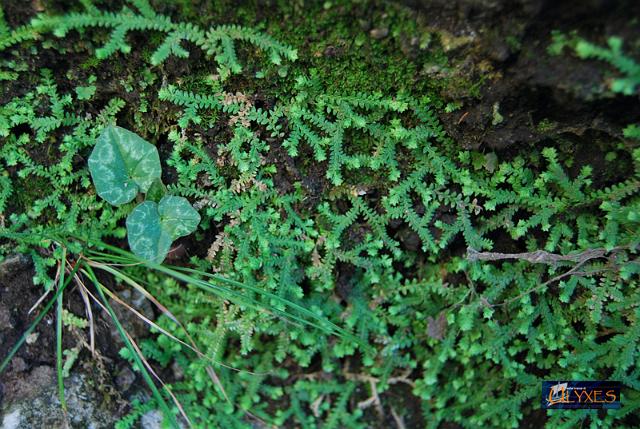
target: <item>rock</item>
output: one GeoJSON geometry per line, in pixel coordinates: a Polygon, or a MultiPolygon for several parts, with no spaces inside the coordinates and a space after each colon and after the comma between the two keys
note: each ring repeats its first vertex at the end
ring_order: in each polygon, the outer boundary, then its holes
{"type": "MultiPolygon", "coordinates": [[[[140,425],[141,429],[162,429],[163,415],[159,410],[152,410],[142,415],[140,422],[141,426],[140,425]]],[[[185,429],[186,427],[185,423],[179,419],[178,424],[181,429],[185,429]]]]}
{"type": "Polygon", "coordinates": [[[29,334],[26,339],[25,341],[27,345],[32,345],[36,343],[38,339],[40,334],[36,332],[32,332],[34,333],[29,334]]]}
{"type": "Polygon", "coordinates": [[[28,368],[28,367],[25,361],[20,357],[17,356],[12,359],[11,364],[11,371],[15,373],[25,372],[28,368]]]}
{"type": "MultiPolygon", "coordinates": [[[[127,308],[110,298],[110,303],[124,329],[135,338],[140,339],[146,337],[149,332],[149,327],[145,321],[127,308]]],[[[154,321],[155,317],[150,302],[139,292],[135,290],[132,292],[129,288],[119,292],[120,299],[150,319],[154,321]]],[[[109,320],[111,337],[114,343],[120,347],[124,347],[124,343],[116,326],[111,320],[109,315],[105,312],[105,317],[109,320]]]]}
{"type": "Polygon", "coordinates": [[[0,304],[0,331],[7,329],[11,329],[13,328],[13,324],[11,321],[11,316],[10,312],[4,305],[0,304]]]}
{"type": "Polygon", "coordinates": [[[141,418],[141,425],[142,429],[162,429],[162,422],[163,418],[162,413],[158,410],[151,410],[143,415],[141,418]]]}
{"type": "Polygon", "coordinates": [[[2,426],[0,429],[20,429],[21,427],[22,418],[20,410],[17,409],[5,415],[2,422],[2,426]]]}
{"type": "Polygon", "coordinates": [[[21,369],[20,373],[17,379],[11,382],[5,384],[5,393],[9,402],[14,398],[17,401],[30,401],[47,388],[55,384],[55,371],[52,367],[44,365],[38,366],[26,374],[23,374],[27,366],[23,359],[17,358],[12,361],[12,369],[21,369]]]}
{"type": "Polygon", "coordinates": [[[173,375],[176,380],[182,380],[184,377],[184,371],[180,365],[176,362],[174,361],[171,367],[173,375]]]}
{"type": "Polygon", "coordinates": [[[16,254],[6,257],[0,264],[0,279],[4,279],[30,266],[31,260],[28,256],[21,254],[16,254]]]}
{"type": "Polygon", "coordinates": [[[112,428],[116,420],[115,412],[105,409],[102,405],[103,395],[92,388],[92,384],[85,376],[74,374],[65,380],[65,397],[68,408],[68,414],[65,418],[59,399],[54,369],[46,366],[36,367],[22,382],[21,386],[12,386],[13,393],[0,412],[1,429],[22,429],[63,428],[102,429],[112,428]],[[21,391],[15,391],[16,387],[21,391]]]}
{"type": "Polygon", "coordinates": [[[135,380],[136,377],[132,370],[127,366],[124,366],[118,373],[115,381],[117,386],[121,392],[127,391],[131,386],[135,380]]]}
{"type": "Polygon", "coordinates": [[[389,32],[389,28],[375,28],[371,30],[370,31],[370,36],[375,39],[382,39],[388,36],[389,32]]]}

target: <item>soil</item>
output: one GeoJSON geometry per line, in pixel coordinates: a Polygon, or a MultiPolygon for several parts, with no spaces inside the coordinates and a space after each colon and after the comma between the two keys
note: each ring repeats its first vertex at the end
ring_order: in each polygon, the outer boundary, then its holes
{"type": "MultiPolygon", "coordinates": [[[[598,94],[608,69],[598,62],[580,60],[570,55],[551,57],[546,53],[551,29],[566,31],[577,29],[583,37],[601,44],[608,36],[619,35],[630,41],[640,39],[640,26],[630,24],[630,16],[640,16],[640,2],[605,0],[568,1],[550,0],[405,0],[400,2],[414,9],[416,19],[425,20],[433,28],[454,38],[470,40],[446,52],[456,66],[454,71],[476,81],[487,74],[477,94],[464,93],[453,87],[441,95],[452,101],[463,100],[463,108],[440,116],[450,136],[464,148],[499,153],[506,158],[532,145],[545,145],[552,139],[564,139],[580,164],[593,164],[595,180],[606,182],[624,175],[625,171],[610,173],[598,168],[608,143],[621,136],[622,128],[640,117],[640,105],[635,98],[598,94]],[[496,111],[503,117],[502,121],[494,126],[496,111]],[[551,129],[539,127],[543,121],[554,124],[551,129]]],[[[55,366],[55,318],[51,312],[37,328],[31,340],[20,349],[7,371],[0,375],[0,408],[21,398],[28,397],[42,387],[41,378],[50,382],[55,366]]],[[[38,310],[27,313],[42,295],[42,287],[32,284],[33,268],[28,261],[20,259],[0,273],[0,360],[4,358],[33,320],[38,310]]],[[[96,386],[110,402],[109,407],[116,416],[127,408],[123,399],[130,387],[141,383],[123,369],[129,365],[118,356],[118,343],[113,334],[113,326],[98,308],[94,308],[97,345],[101,364],[84,348],[76,365],[77,371],[99,381],[96,386]]],[[[307,188],[309,196],[304,203],[312,206],[327,187],[323,165],[314,162],[311,166],[299,165],[282,148],[274,145],[266,161],[280,165],[274,178],[279,191],[288,192],[298,180],[307,188]]],[[[40,2],[2,1],[5,14],[11,26],[25,24],[41,7],[40,2]]],[[[34,70],[44,66],[67,69],[86,60],[86,53],[73,53],[63,60],[45,48],[31,66],[34,70]]],[[[134,102],[135,92],[125,91],[114,73],[106,72],[97,79],[109,90],[101,94],[108,98],[115,96],[134,102]]],[[[202,63],[195,54],[189,61],[168,61],[162,72],[168,76],[186,76],[202,63]]],[[[189,239],[183,239],[177,244],[186,249],[171,262],[184,262],[190,255],[206,253],[206,249],[189,239]]],[[[416,235],[400,225],[391,232],[408,249],[417,249],[416,235]]],[[[84,304],[78,292],[71,290],[65,297],[65,306],[77,315],[84,315],[84,304]]],[[[346,278],[352,278],[353,266],[341,267],[338,295],[347,301],[351,287],[346,278]]],[[[535,411],[524,419],[523,428],[543,427],[547,416],[535,411]]],[[[27,90],[19,82],[6,86],[0,95],[0,103],[27,90]]],[[[386,393],[392,403],[413,398],[404,386],[395,387],[386,393]]],[[[412,412],[404,418],[407,423],[421,425],[420,402],[416,399],[409,408],[412,412]]],[[[71,332],[65,331],[63,348],[74,348],[79,340],[71,332]]],[[[134,320],[130,326],[140,336],[146,335],[146,329],[134,320]]],[[[126,58],[140,69],[141,57],[134,52],[126,58]]],[[[396,423],[387,415],[384,427],[391,427],[396,423]]],[[[101,107],[99,103],[88,110],[96,113],[101,107]]],[[[166,154],[168,141],[159,144],[166,154]]],[[[166,182],[171,183],[171,172],[167,171],[166,182]]],[[[159,129],[165,124],[152,124],[159,129]]]]}
{"type": "Polygon", "coordinates": [[[607,77],[608,68],[599,62],[583,60],[567,54],[559,57],[550,56],[546,51],[551,41],[551,30],[559,30],[566,33],[576,29],[582,37],[604,45],[607,37],[616,35],[630,41],[637,40],[640,35],[640,29],[628,16],[640,16],[640,3],[633,1],[618,1],[596,0],[577,2],[571,1],[528,0],[443,1],[407,1],[424,13],[424,17],[433,27],[444,29],[459,37],[471,35],[473,42],[458,49],[453,55],[461,59],[461,72],[481,75],[488,64],[494,77],[481,87],[479,97],[467,98],[462,110],[441,116],[449,134],[465,148],[512,153],[529,145],[544,144],[545,140],[559,136],[574,137],[576,152],[592,145],[594,132],[605,134],[612,138],[620,138],[624,127],[640,118],[640,104],[632,97],[607,95],[601,97],[597,95],[607,77]],[[505,119],[498,125],[492,125],[495,108],[505,119]],[[555,124],[553,130],[537,129],[542,120],[555,124]]]}
{"type": "MultiPolygon", "coordinates": [[[[118,353],[122,343],[112,322],[96,305],[91,305],[94,317],[96,356],[92,355],[88,346],[89,338],[86,331],[63,329],[63,350],[79,347],[81,351],[72,371],[73,377],[66,381],[69,406],[74,402],[78,410],[92,409],[87,418],[109,420],[109,426],[95,426],[107,428],[128,409],[128,398],[138,393],[143,382],[129,369],[130,365],[121,358],[118,353]]],[[[0,416],[14,407],[22,408],[23,419],[27,419],[29,401],[48,401],[48,396],[57,400],[56,383],[56,345],[55,312],[50,311],[36,328],[13,358],[6,371],[0,374],[0,416]]],[[[8,257],[0,267],[0,362],[4,359],[33,321],[51,296],[46,297],[30,314],[30,309],[42,298],[43,290],[41,286],[33,284],[34,271],[29,258],[20,256],[8,257]]],[[[115,304],[114,308],[126,329],[139,339],[149,334],[141,320],[115,304]]],[[[64,307],[74,314],[85,317],[85,305],[78,290],[70,287],[64,297],[64,307]]],[[[143,312],[151,316],[149,304],[141,304],[143,312]]],[[[59,424],[63,414],[58,414],[49,421],[59,424]]],[[[84,427],[87,421],[83,420],[70,427],[84,427]]],[[[120,294],[126,298],[131,298],[124,291],[120,294]]],[[[136,300],[126,299],[130,303],[136,300]]]]}

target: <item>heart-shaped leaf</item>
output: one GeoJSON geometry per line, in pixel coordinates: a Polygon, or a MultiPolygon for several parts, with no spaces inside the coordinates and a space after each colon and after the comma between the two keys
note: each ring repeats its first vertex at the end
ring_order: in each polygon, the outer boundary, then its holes
{"type": "Polygon", "coordinates": [[[201,219],[198,213],[185,198],[174,196],[164,196],[158,204],[158,209],[163,227],[171,236],[173,240],[191,234],[197,227],[201,219]]]}
{"type": "Polygon", "coordinates": [[[126,222],[129,245],[132,251],[141,258],[160,263],[164,260],[170,248],[172,242],[177,238],[191,234],[196,228],[200,221],[200,215],[184,197],[166,196],[158,203],[147,201],[137,206],[128,217],[126,222]]]}
{"type": "Polygon", "coordinates": [[[91,154],[88,162],[93,181],[99,196],[114,205],[122,205],[134,199],[139,192],[146,192],[153,182],[161,177],[161,166],[158,152],[155,147],[134,133],[123,128],[115,126],[108,126],[101,133],[91,154]]]}

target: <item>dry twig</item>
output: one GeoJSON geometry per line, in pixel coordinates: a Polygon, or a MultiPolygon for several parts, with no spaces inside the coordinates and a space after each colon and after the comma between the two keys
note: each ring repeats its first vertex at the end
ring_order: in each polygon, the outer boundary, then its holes
{"type": "Polygon", "coordinates": [[[588,260],[605,256],[608,252],[604,248],[588,249],[580,253],[565,255],[555,254],[542,250],[538,250],[533,252],[515,253],[479,252],[474,249],[469,247],[467,250],[467,259],[470,261],[494,261],[511,259],[524,260],[533,263],[555,264],[559,262],[572,262],[582,264],[588,260]]]}

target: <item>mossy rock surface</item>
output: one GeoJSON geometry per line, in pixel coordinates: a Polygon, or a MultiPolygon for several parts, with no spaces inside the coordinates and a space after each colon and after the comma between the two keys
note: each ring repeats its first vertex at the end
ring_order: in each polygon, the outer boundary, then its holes
{"type": "MultiPolygon", "coordinates": [[[[126,218],[144,198],[114,207],[100,198],[86,164],[102,129],[116,123],[157,147],[167,192],[190,202],[202,218],[195,232],[163,246],[165,263],[235,280],[234,293],[221,297],[137,264],[117,265],[167,307],[170,313],[129,292],[131,283],[100,276],[108,287],[168,333],[198,347],[200,354],[164,336],[122,307],[116,309],[157,374],[167,382],[196,427],[342,427],[346,428],[427,427],[639,427],[636,413],[545,414],[538,406],[542,379],[622,379],[627,410],[639,406],[636,364],[640,329],[637,306],[640,205],[640,148],[626,127],[640,120],[639,94],[623,96],[609,85],[624,72],[603,60],[580,58],[573,49],[578,37],[604,47],[610,36],[620,36],[629,62],[639,62],[638,2],[620,2],[466,1],[163,1],[48,1],[0,2],[8,28],[15,29],[39,14],[47,26],[2,50],[0,61],[0,153],[0,255],[29,254],[33,261],[3,273],[0,288],[0,340],[13,345],[33,318],[27,312],[44,291],[56,289],[57,241],[36,239],[42,232],[66,233],[85,255],[96,248],[91,239],[128,250],[126,218]],[[344,337],[304,326],[305,312],[284,304],[290,301],[355,335],[344,337]],[[87,14],[111,11],[92,23],[87,14]],[[44,19],[73,13],[67,22],[44,19]],[[559,50],[557,33],[567,39],[559,50]]],[[[141,375],[120,376],[132,361],[101,307],[91,303],[98,328],[98,348],[108,364],[102,365],[83,347],[68,379],[70,415],[82,427],[136,427],[157,420],[159,404],[149,397],[122,407],[95,405],[99,395],[116,404],[130,400],[141,375]],[[98,372],[103,377],[90,395],[80,388],[98,372]]],[[[57,410],[30,412],[27,405],[55,404],[55,317],[47,316],[37,331],[39,340],[17,353],[28,370],[13,366],[0,379],[4,386],[45,367],[48,382],[29,404],[10,397],[2,403],[4,421],[45,422],[62,416],[57,410]]],[[[64,305],[77,317],[88,317],[77,287],[64,295],[64,305]]],[[[72,350],[89,331],[65,325],[63,349],[72,350]]],[[[81,257],[70,247],[70,261],[81,257]]]]}

